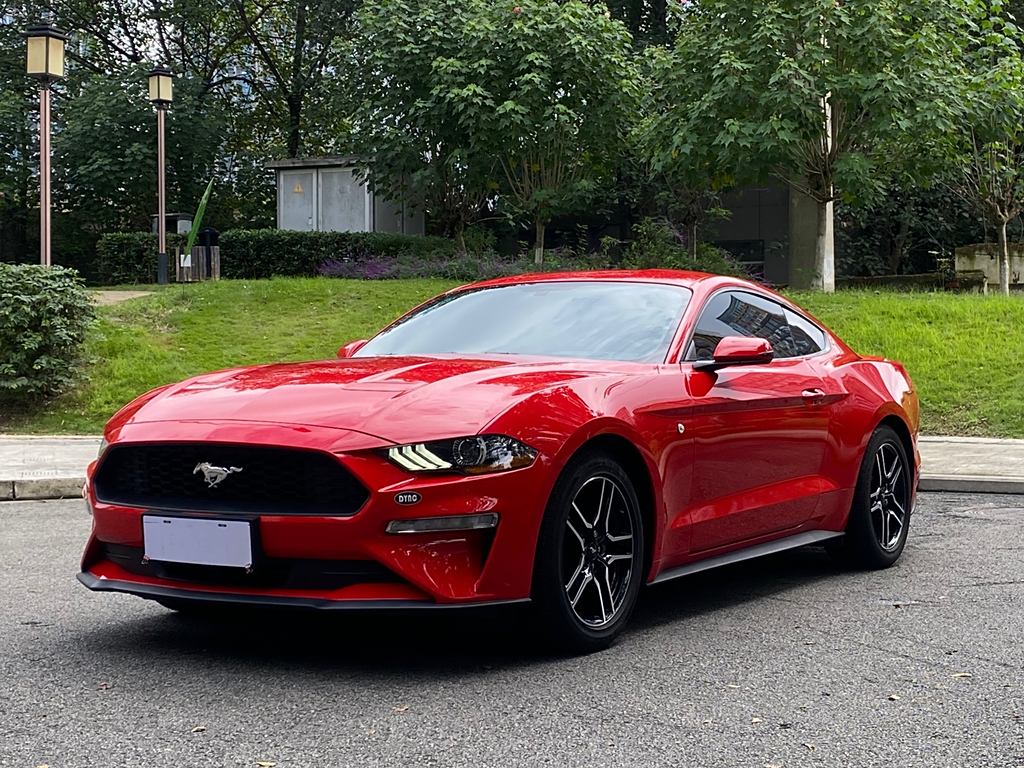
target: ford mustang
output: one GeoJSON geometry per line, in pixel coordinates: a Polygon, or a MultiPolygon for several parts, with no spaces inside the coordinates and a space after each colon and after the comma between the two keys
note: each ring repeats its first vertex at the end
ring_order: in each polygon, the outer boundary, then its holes
{"type": "Polygon", "coordinates": [[[456,288],[414,309],[371,338],[342,346],[336,360],[266,365],[210,373],[149,392],[124,407],[107,425],[99,458],[89,468],[85,494],[93,523],[78,579],[91,590],[128,592],[182,611],[231,603],[332,610],[429,609],[530,602],[541,627],[560,647],[581,653],[605,647],[625,628],[644,585],[795,547],[820,544],[855,568],[886,568],[898,560],[907,540],[919,469],[917,396],[905,370],[897,362],[861,356],[789,300],[754,283],[727,277],[675,271],[613,271],[520,276],[456,288]]]}

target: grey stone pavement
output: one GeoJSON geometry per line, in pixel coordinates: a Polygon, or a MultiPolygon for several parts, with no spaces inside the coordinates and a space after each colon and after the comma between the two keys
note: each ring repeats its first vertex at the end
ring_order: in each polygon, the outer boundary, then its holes
{"type": "Polygon", "coordinates": [[[629,631],[608,651],[580,658],[548,657],[532,643],[526,618],[518,613],[329,617],[258,612],[189,618],[132,596],[89,593],[74,580],[91,521],[79,501],[8,502],[0,511],[0,768],[156,768],[420,768],[769,768],[1020,768],[1024,766],[1024,503],[1020,496],[927,493],[914,513],[907,550],[896,568],[856,573],[838,568],[821,549],[807,548],[670,582],[645,591],[629,631]]]}
{"type": "MultiPolygon", "coordinates": [[[[86,467],[96,456],[99,441],[98,437],[29,437],[0,435],[0,500],[22,500],[68,498],[80,495],[86,467]]],[[[983,438],[922,437],[920,444],[923,463],[921,489],[927,491],[990,493],[1024,493],[1024,440],[1006,440],[983,438]]]]}

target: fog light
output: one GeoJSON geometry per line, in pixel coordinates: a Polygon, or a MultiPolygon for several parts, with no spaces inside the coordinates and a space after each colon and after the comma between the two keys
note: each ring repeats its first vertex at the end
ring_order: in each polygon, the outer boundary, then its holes
{"type": "Polygon", "coordinates": [[[483,514],[425,518],[402,520],[394,520],[388,523],[386,532],[392,534],[409,534],[413,533],[479,530],[496,528],[499,516],[496,512],[483,514]]]}

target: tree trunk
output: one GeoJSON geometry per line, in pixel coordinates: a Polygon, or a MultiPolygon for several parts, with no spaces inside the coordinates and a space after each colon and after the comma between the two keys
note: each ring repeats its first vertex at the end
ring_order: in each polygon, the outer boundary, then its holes
{"type": "Polygon", "coordinates": [[[817,205],[817,229],[815,249],[815,272],[812,283],[812,288],[828,293],[834,293],[835,287],[834,243],[833,218],[833,206],[831,202],[816,201],[817,205]]]}
{"type": "Polygon", "coordinates": [[[295,158],[299,157],[302,147],[301,138],[301,127],[302,97],[296,94],[288,97],[287,101],[288,111],[288,119],[287,150],[289,158],[295,158]]]}
{"type": "Polygon", "coordinates": [[[999,290],[1002,295],[1009,295],[1009,254],[1007,232],[1007,222],[1004,220],[999,223],[998,232],[999,258],[999,279],[1000,283],[999,290]]]}
{"type": "Polygon", "coordinates": [[[698,224],[694,222],[690,225],[689,238],[689,249],[691,260],[696,262],[698,257],[698,224]]]}
{"type": "Polygon", "coordinates": [[[546,225],[541,219],[537,219],[535,223],[536,228],[534,256],[535,265],[541,266],[544,261],[544,251],[545,231],[546,225]]]}
{"type": "Polygon", "coordinates": [[[464,222],[460,220],[455,224],[455,238],[457,245],[459,255],[464,255],[467,253],[467,249],[464,234],[465,236],[465,226],[464,222]]]}

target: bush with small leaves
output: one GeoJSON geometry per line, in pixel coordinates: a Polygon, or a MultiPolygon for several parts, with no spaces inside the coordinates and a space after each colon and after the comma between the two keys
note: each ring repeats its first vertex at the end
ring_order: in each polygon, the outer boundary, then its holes
{"type": "Polygon", "coordinates": [[[66,268],[0,264],[0,406],[32,406],[66,389],[77,379],[85,336],[94,316],[94,308],[77,272],[66,268]]]}

